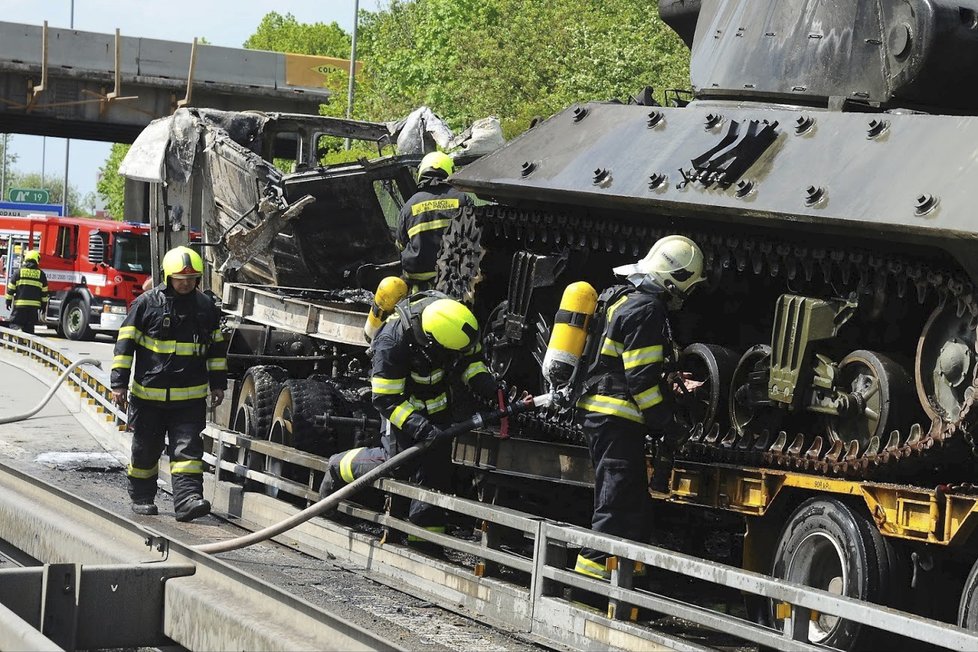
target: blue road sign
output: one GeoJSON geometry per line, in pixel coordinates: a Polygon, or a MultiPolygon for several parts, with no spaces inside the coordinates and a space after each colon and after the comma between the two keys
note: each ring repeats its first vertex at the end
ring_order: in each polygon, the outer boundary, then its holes
{"type": "Polygon", "coordinates": [[[14,202],[0,202],[0,216],[25,216],[39,214],[46,215],[63,216],[63,207],[59,204],[38,204],[14,202]]]}

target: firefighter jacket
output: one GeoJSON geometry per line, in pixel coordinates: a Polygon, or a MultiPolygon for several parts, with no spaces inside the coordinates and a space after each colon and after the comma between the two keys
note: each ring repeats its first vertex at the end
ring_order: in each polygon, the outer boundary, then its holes
{"type": "Polygon", "coordinates": [[[176,295],[166,285],[160,285],[139,296],[133,303],[119,332],[114,351],[110,383],[114,390],[127,388],[132,374],[131,393],[133,397],[169,407],[181,407],[192,401],[206,399],[210,389],[225,390],[227,377],[226,343],[220,329],[220,311],[207,296],[198,291],[185,295],[176,295]]]}
{"type": "Polygon", "coordinates": [[[396,243],[401,252],[402,272],[405,279],[416,282],[425,282],[433,280],[436,275],[436,261],[443,233],[464,206],[471,205],[471,200],[463,193],[453,188],[442,180],[428,182],[415,193],[401,209],[396,236],[396,243]]]}
{"type": "Polygon", "coordinates": [[[438,297],[430,296],[412,303],[406,312],[410,323],[405,323],[402,314],[396,314],[386,321],[379,331],[373,343],[372,375],[371,379],[372,402],[384,418],[415,441],[420,441],[433,434],[434,428],[429,419],[449,409],[450,382],[455,373],[478,396],[488,399],[495,397],[497,384],[484,362],[481,343],[477,342],[461,352],[448,351],[435,344],[422,346],[419,318],[422,308],[438,297]]]}
{"type": "Polygon", "coordinates": [[[665,395],[663,366],[666,353],[671,346],[671,336],[662,289],[648,282],[621,297],[609,306],[598,358],[586,382],[584,393],[577,406],[589,412],[609,415],[646,426],[660,432],[671,425],[673,409],[670,393],[665,395]]]}
{"type": "Polygon", "coordinates": [[[49,296],[48,282],[44,271],[39,269],[34,261],[28,261],[14,273],[6,288],[5,300],[12,303],[13,309],[39,309],[48,302],[49,296]]]}

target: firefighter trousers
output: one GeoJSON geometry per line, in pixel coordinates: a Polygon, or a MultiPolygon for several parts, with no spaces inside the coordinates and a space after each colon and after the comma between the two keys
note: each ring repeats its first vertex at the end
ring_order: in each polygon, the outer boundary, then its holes
{"type": "Polygon", "coordinates": [[[27,307],[14,308],[10,320],[11,325],[16,327],[23,332],[29,334],[35,334],[35,326],[39,320],[39,312],[37,308],[27,307]]]}
{"type": "Polygon", "coordinates": [[[160,456],[166,450],[169,458],[174,506],[178,512],[185,504],[203,496],[203,447],[201,433],[205,425],[206,411],[206,400],[200,399],[180,402],[186,404],[178,408],[173,407],[173,403],[158,404],[132,397],[129,410],[129,428],[132,432],[131,461],[127,471],[130,497],[134,503],[151,503],[155,500],[160,456]]]}
{"type": "MultiPolygon", "coordinates": [[[[647,543],[651,534],[651,502],[645,456],[645,435],[647,428],[643,425],[609,415],[587,412],[583,426],[587,435],[590,454],[595,472],[593,531],[647,543]]],[[[575,570],[589,576],[606,578],[610,575],[605,569],[606,553],[584,547],[578,557],[575,570]]]]}
{"type": "MultiPolygon", "coordinates": [[[[385,419],[380,447],[351,449],[331,456],[328,463],[328,470],[320,492],[323,497],[364,475],[400,452],[414,445],[414,441],[385,419]]],[[[450,488],[451,466],[448,456],[449,441],[438,441],[417,458],[395,472],[395,477],[408,478],[413,482],[435,490],[446,490],[450,488]]],[[[408,519],[414,524],[432,530],[443,531],[445,523],[445,512],[441,509],[413,499],[408,509],[408,519]]],[[[395,499],[392,511],[401,511],[399,500],[395,499]]]]}

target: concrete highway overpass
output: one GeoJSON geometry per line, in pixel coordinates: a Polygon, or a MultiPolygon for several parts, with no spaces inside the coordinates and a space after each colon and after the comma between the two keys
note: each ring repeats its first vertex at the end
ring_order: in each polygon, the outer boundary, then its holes
{"type": "Polygon", "coordinates": [[[0,133],[16,133],[115,142],[131,142],[152,119],[169,115],[180,105],[233,110],[318,114],[319,105],[328,102],[331,94],[324,86],[325,75],[337,69],[348,70],[347,60],[222,47],[125,36],[68,29],[0,22],[0,133]]]}

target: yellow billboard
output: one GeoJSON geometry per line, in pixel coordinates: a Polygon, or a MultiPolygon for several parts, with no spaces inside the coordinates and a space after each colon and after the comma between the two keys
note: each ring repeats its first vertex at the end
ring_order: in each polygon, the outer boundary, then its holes
{"type": "MultiPolygon", "coordinates": [[[[351,62],[347,59],[289,53],[285,55],[286,60],[285,83],[290,86],[313,88],[322,88],[328,76],[340,72],[348,74],[351,62]]],[[[355,73],[360,74],[363,63],[358,61],[355,65],[355,73]]]]}

